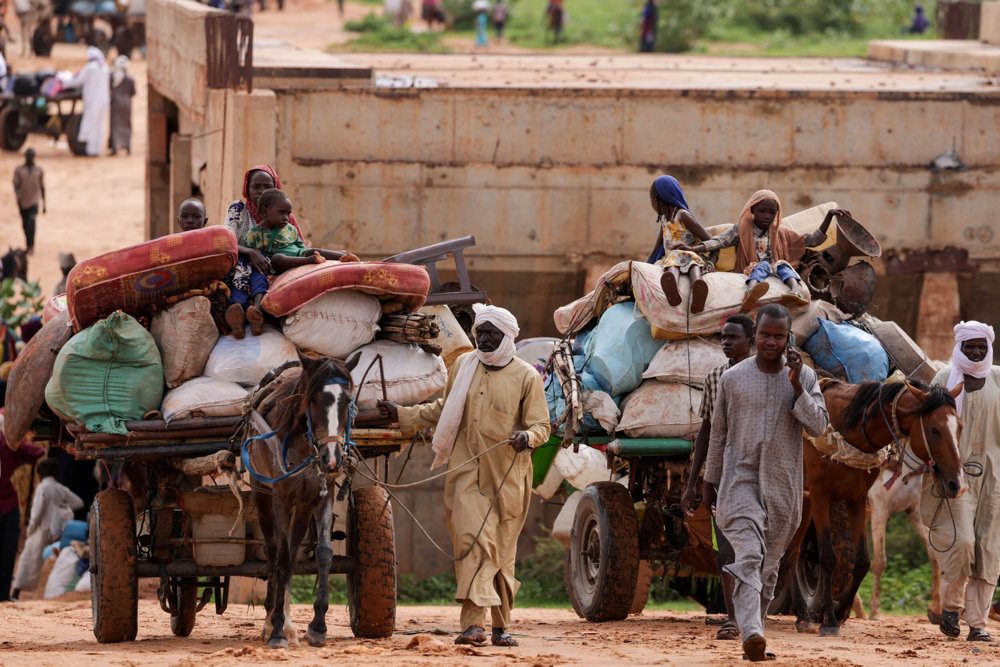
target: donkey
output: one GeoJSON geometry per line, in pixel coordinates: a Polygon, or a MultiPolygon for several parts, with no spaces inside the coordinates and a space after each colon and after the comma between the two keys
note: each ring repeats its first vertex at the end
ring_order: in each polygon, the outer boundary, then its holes
{"type": "Polygon", "coordinates": [[[243,457],[252,476],[251,489],[264,538],[269,570],[265,606],[267,615],[262,635],[269,648],[288,648],[289,636],[296,641],[289,620],[290,587],[294,566],[301,545],[314,519],[316,530],[317,591],[313,618],[307,629],[308,644],[321,647],[326,641],[329,575],[333,556],[331,537],[336,476],[341,473],[345,433],[353,416],[351,371],[357,362],[357,355],[347,362],[324,357],[314,358],[299,353],[300,366],[278,371],[275,379],[262,381],[258,416],[273,427],[273,431],[246,442],[243,457]]]}
{"type": "MultiPolygon", "coordinates": [[[[862,451],[873,453],[885,446],[894,445],[904,436],[909,436],[914,460],[921,463],[917,470],[934,475],[941,498],[955,498],[961,496],[967,488],[963,466],[958,447],[961,424],[956,412],[954,398],[963,387],[957,387],[950,393],[937,386],[925,390],[904,382],[886,383],[868,382],[856,385],[829,380],[822,388],[832,428],[841,434],[848,443],[862,451]]],[[[804,453],[806,488],[809,494],[810,512],[803,515],[803,527],[812,521],[819,541],[820,555],[820,572],[821,636],[836,636],[840,634],[840,625],[850,613],[860,583],[869,570],[870,563],[865,536],[867,493],[879,472],[854,469],[833,461],[806,443],[804,453]],[[848,522],[855,555],[849,584],[843,587],[835,604],[833,597],[833,575],[837,562],[831,530],[831,506],[842,499],[848,507],[848,522]]],[[[810,626],[812,614],[799,593],[796,600],[797,628],[802,632],[810,626]]],[[[795,537],[799,540],[804,532],[801,526],[795,537]]],[[[793,544],[790,553],[796,553],[799,545],[793,544]]],[[[899,447],[898,458],[906,457],[899,447]]]]}

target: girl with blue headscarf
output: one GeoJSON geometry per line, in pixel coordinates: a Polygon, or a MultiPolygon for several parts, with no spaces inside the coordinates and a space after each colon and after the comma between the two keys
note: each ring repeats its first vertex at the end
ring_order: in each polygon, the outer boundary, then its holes
{"type": "Polygon", "coordinates": [[[661,286],[669,304],[675,307],[682,303],[679,287],[680,273],[686,273],[691,283],[691,300],[689,309],[690,313],[699,313],[703,311],[709,287],[702,277],[702,272],[714,270],[714,264],[701,255],[687,250],[678,250],[679,246],[691,246],[699,240],[706,240],[711,237],[700,222],[690,212],[682,189],[676,178],[663,174],[655,179],[650,190],[650,199],[653,210],[657,213],[657,219],[660,229],[656,244],[647,261],[665,267],[661,280],[661,286]]]}

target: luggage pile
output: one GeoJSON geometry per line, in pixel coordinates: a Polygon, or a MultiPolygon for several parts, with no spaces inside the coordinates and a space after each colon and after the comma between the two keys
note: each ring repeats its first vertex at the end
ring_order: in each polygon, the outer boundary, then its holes
{"type": "MultiPolygon", "coordinates": [[[[704,379],[712,369],[726,362],[718,335],[728,316],[739,313],[744,292],[744,275],[722,271],[706,274],[710,292],[703,313],[688,313],[687,276],[681,276],[682,304],[670,306],[659,284],[663,268],[643,262],[627,261],[617,264],[601,276],[594,291],[554,312],[555,327],[566,336],[547,366],[546,393],[552,422],[565,442],[575,437],[694,440],[701,423],[699,415],[704,379]]],[[[826,283],[815,289],[808,281],[820,274],[815,260],[803,267],[803,279],[810,288],[810,301],[792,310],[792,331],[806,363],[826,375],[854,383],[885,380],[896,367],[907,377],[930,382],[935,370],[918,346],[894,323],[881,321],[863,311],[871,297],[871,284],[864,294],[826,283]],[[852,307],[845,313],[837,304],[852,307]]],[[[851,256],[879,256],[878,244],[858,222],[837,223],[842,239],[836,233],[818,250],[845,261],[851,256]]],[[[833,202],[785,218],[798,231],[812,231],[833,202]]],[[[772,276],[770,289],[757,306],[779,301],[788,288],[772,276]]],[[[847,268],[832,266],[841,282],[854,266],[870,266],[861,260],[847,268]]],[[[554,462],[569,470],[570,452],[560,452],[554,462]]]]}
{"type": "Polygon", "coordinates": [[[219,226],[164,237],[79,263],[68,276],[66,296],[50,302],[45,325],[20,356],[11,372],[4,429],[9,443],[20,443],[45,403],[62,420],[78,423],[91,432],[127,435],[126,422],[162,418],[167,422],[192,417],[240,416],[247,393],[272,369],[297,358],[302,353],[345,359],[356,354],[361,356],[352,374],[359,389],[358,408],[370,410],[383,395],[404,406],[422,402],[446,387],[448,364],[473,346],[445,305],[421,309],[431,284],[426,269],[412,264],[327,262],[293,269],[275,278],[261,306],[269,316],[261,336],[246,335],[241,339],[219,333],[219,290],[226,290],[222,281],[237,261],[237,243],[231,232],[219,226]]]}

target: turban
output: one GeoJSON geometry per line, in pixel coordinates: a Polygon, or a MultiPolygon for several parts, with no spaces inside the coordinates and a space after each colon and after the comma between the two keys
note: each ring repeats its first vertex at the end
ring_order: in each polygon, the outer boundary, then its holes
{"type": "MultiPolygon", "coordinates": [[[[977,378],[985,378],[992,367],[993,353],[993,343],[995,339],[995,335],[993,327],[977,321],[962,321],[954,327],[956,344],[953,351],[951,369],[946,386],[949,391],[963,381],[966,375],[977,378]],[[976,362],[969,359],[961,349],[961,344],[967,340],[986,339],[988,348],[987,353],[982,361],[976,362]]],[[[956,399],[956,408],[960,418],[962,413],[962,400],[965,393],[964,388],[962,392],[956,399]]]]}
{"type": "Polygon", "coordinates": [[[518,322],[511,312],[503,308],[492,306],[482,306],[478,304],[474,306],[476,316],[472,330],[474,334],[478,327],[487,322],[492,324],[505,335],[498,348],[491,352],[484,352],[477,347],[475,351],[476,359],[466,358],[458,368],[456,376],[446,400],[436,427],[431,447],[435,453],[432,469],[449,461],[464,412],[468,393],[474,375],[480,364],[497,367],[504,367],[512,361],[515,355],[515,340],[519,332],[518,322]]]}

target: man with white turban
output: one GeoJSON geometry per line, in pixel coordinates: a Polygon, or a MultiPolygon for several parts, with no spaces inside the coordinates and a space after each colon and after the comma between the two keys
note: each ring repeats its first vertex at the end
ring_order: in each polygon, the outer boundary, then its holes
{"type": "Polygon", "coordinates": [[[517,643],[507,632],[514,598],[520,585],[514,576],[517,541],[525,521],[530,500],[532,467],[529,451],[547,441],[550,433],[549,416],[540,375],[533,367],[515,356],[514,342],[520,330],[513,314],[502,308],[487,306],[478,308],[473,329],[476,349],[459,357],[453,367],[444,397],[427,404],[404,408],[386,400],[378,403],[384,417],[399,422],[400,430],[408,436],[422,428],[436,425],[432,446],[436,456],[432,467],[447,463],[449,468],[444,494],[446,520],[453,544],[457,582],[456,600],[462,604],[461,621],[463,632],[455,643],[484,645],[487,608],[492,612],[492,645],[516,647],[517,643]]]}
{"type": "Polygon", "coordinates": [[[83,111],[77,138],[79,142],[86,144],[86,155],[91,156],[99,155],[103,144],[108,121],[110,102],[110,85],[109,70],[101,50],[91,45],[86,51],[88,62],[80,71],[65,84],[66,88],[82,87],[83,111]]]}
{"type": "Polygon", "coordinates": [[[960,634],[959,619],[961,612],[970,627],[967,639],[971,641],[993,641],[985,629],[990,605],[1000,570],[1000,367],[993,365],[993,344],[995,337],[993,326],[970,320],[954,326],[956,343],[950,364],[938,373],[933,382],[950,390],[964,382],[964,389],[956,399],[957,412],[961,418],[960,454],[965,464],[974,463],[982,466],[982,476],[968,475],[968,492],[958,499],[943,500],[932,493],[932,476],[926,474],[923,486],[921,512],[930,529],[930,539],[939,548],[951,544],[950,548],[937,556],[941,575],[941,597],[943,610],[939,628],[945,634],[954,638],[960,634]],[[940,507],[943,502],[950,503],[950,508],[940,507]]]}

